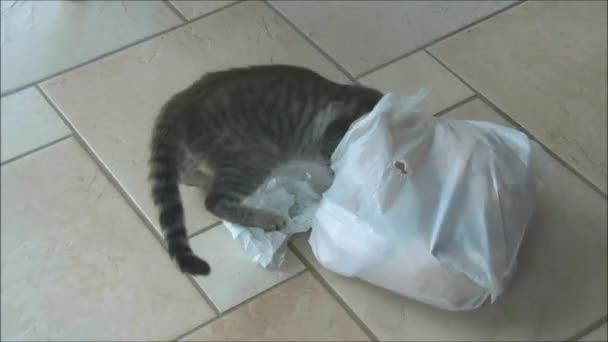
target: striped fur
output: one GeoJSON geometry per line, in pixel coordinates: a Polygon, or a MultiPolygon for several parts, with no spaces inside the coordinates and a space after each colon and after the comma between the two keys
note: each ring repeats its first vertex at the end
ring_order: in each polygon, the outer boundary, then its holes
{"type": "Polygon", "coordinates": [[[261,184],[275,168],[293,160],[310,160],[328,164],[330,155],[352,122],[372,109],[382,96],[380,92],[364,87],[334,83],[307,69],[284,65],[246,67],[209,73],[168,101],[157,118],[151,145],[150,176],[154,203],[159,209],[159,221],[168,246],[169,253],[183,272],[193,274],[209,274],[209,265],[193,253],[188,242],[178,184],[182,183],[201,187],[206,191],[205,208],[221,219],[247,226],[254,226],[266,229],[281,229],[284,219],[273,213],[245,206],[240,202],[261,184]]]}

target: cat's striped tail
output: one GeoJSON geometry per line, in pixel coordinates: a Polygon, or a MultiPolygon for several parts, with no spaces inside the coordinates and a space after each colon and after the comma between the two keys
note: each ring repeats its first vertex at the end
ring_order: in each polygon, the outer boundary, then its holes
{"type": "Polygon", "coordinates": [[[209,264],[194,254],[189,244],[184,218],[184,211],[181,200],[179,188],[179,166],[181,162],[179,139],[172,124],[167,119],[161,116],[155,127],[151,144],[151,156],[149,161],[150,171],[149,178],[152,185],[152,198],[159,211],[159,221],[168,249],[170,257],[175,260],[182,272],[195,275],[207,275],[210,271],[209,264]]]}

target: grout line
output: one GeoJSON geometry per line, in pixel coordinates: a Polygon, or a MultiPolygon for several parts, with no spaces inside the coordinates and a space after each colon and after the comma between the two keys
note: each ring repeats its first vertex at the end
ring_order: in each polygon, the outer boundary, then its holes
{"type": "Polygon", "coordinates": [[[608,321],[608,317],[606,315],[601,318],[593,322],[583,329],[577,333],[573,335],[564,341],[577,341],[599,328],[608,321]]]}
{"type": "Polygon", "coordinates": [[[221,311],[206,293],[202,287],[198,284],[194,278],[194,276],[188,274],[184,274],[196,290],[203,298],[211,308],[215,314],[215,318],[221,315],[221,311]]]}
{"type": "Polygon", "coordinates": [[[253,301],[277,288],[289,281],[301,276],[308,271],[305,267],[304,269],[297,272],[291,276],[286,278],[267,288],[253,296],[232,307],[213,318],[200,324],[194,328],[189,330],[175,338],[171,341],[176,341],[181,339],[187,336],[197,330],[218,320],[223,317],[240,308],[248,304],[253,301]]]}
{"type": "Polygon", "coordinates": [[[473,92],[478,95],[481,99],[486,98],[478,91],[466,81],[458,74],[450,68],[442,61],[427,49],[425,49],[425,52],[433,59],[456,78],[463,84],[473,92]]]}
{"type": "Polygon", "coordinates": [[[478,98],[476,94],[473,94],[459,101],[454,104],[449,106],[444,109],[441,110],[434,114],[432,115],[435,117],[440,117],[456,108],[464,105],[478,98]]]}
{"type": "Polygon", "coordinates": [[[5,166],[8,164],[35,153],[58,143],[71,137],[72,137],[72,133],[70,133],[66,135],[51,141],[33,149],[17,155],[8,159],[5,161],[1,162],[1,166],[5,166]]]}
{"type": "Polygon", "coordinates": [[[371,341],[380,341],[378,338],[371,330],[359,317],[343,299],[339,295],[331,286],[321,275],[316,269],[300,252],[293,244],[291,241],[288,241],[288,245],[293,253],[294,253],[306,267],[314,277],[329,293],[338,303],[346,312],[347,314],[355,323],[367,336],[371,341]]]}
{"type": "MultiPolygon", "coordinates": [[[[166,254],[167,252],[167,248],[165,242],[160,235],[152,223],[139,207],[135,201],[120,184],[120,182],[114,176],[107,165],[97,155],[92,148],[79,133],[74,126],[47,94],[43,91],[39,85],[34,86],[55,111],[61,119],[72,131],[72,135],[76,140],[98,167],[110,183],[118,192],[126,203],[143,222],[145,227],[147,228],[159,244],[166,254]]],[[[204,300],[212,309],[217,309],[213,303],[199,286],[195,284],[193,284],[204,300]]],[[[185,275],[192,282],[191,276],[185,275]]]]}
{"type": "Polygon", "coordinates": [[[185,16],[185,15],[180,12],[179,9],[171,2],[172,1],[166,0],[161,1],[164,2],[167,7],[179,18],[183,21],[181,22],[188,22],[188,20],[185,16]]]}
{"type": "MultiPolygon", "coordinates": [[[[206,17],[238,4],[245,2],[247,2],[243,0],[241,0],[237,1],[231,2],[223,6],[217,8],[209,12],[194,17],[188,21],[190,23],[206,17]]],[[[193,0],[188,0],[191,1],[193,0]]]]}
{"type": "Polygon", "coordinates": [[[112,184],[123,196],[127,202],[138,215],[145,222],[148,227],[152,231],[159,242],[164,245],[162,238],[152,223],[139,208],[135,201],[120,184],[120,182],[115,178],[110,169],[97,155],[93,149],[79,133],[72,123],[63,113],[46,93],[42,90],[40,86],[36,85],[35,87],[44,98],[55,111],[67,127],[72,131],[72,135],[91,157],[93,159],[104,174],[112,184]]]}
{"type": "Polygon", "coordinates": [[[29,87],[36,86],[53,78],[93,63],[144,42],[155,38],[165,34],[179,29],[201,19],[212,15],[225,9],[237,5],[243,1],[236,1],[194,18],[192,20],[180,23],[176,25],[134,41],[125,45],[101,54],[93,58],[53,73],[18,87],[11,89],[0,94],[1,97],[8,96],[23,90],[29,87]]]}
{"type": "Polygon", "coordinates": [[[436,61],[446,69],[460,81],[473,91],[480,99],[508,122],[526,134],[529,138],[537,143],[548,154],[590,187],[604,199],[608,199],[608,195],[602,190],[589,180],[581,173],[573,167],[565,160],[554,152],[524,127],[521,125],[514,119],[501,109],[485,96],[478,91],[444,63],[437,57],[433,55],[430,51],[426,50],[427,53],[436,61]]]}
{"type": "Polygon", "coordinates": [[[215,222],[210,224],[190,234],[189,234],[188,238],[191,239],[195,237],[204,233],[205,232],[222,224],[222,221],[217,221],[215,222]]]}
{"type": "Polygon", "coordinates": [[[443,35],[410,51],[409,51],[376,66],[368,70],[363,72],[356,76],[357,79],[360,79],[370,74],[409,56],[426,49],[432,45],[438,42],[448,38],[472,27],[482,22],[500,14],[521,4],[522,4],[528,0],[524,0],[522,1],[518,1],[508,5],[507,6],[496,11],[471,22],[460,28],[443,35]]]}
{"type": "Polygon", "coordinates": [[[216,315],[215,317],[202,323],[195,325],[194,327],[187,330],[176,337],[171,339],[168,340],[170,341],[179,341],[198,330],[203,328],[205,326],[217,320],[220,315],[216,315]]]}
{"type": "Polygon", "coordinates": [[[328,61],[343,74],[352,82],[360,85],[360,82],[344,68],[328,53],[324,50],[315,42],[299,28],[293,23],[289,19],[289,18],[272,5],[269,1],[265,0],[264,3],[275,13],[280,17],[295,31],[303,38],[328,61]]]}

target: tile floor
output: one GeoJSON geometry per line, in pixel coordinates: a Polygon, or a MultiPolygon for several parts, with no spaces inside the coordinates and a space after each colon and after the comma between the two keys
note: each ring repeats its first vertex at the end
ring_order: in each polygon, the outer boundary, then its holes
{"type": "Polygon", "coordinates": [[[36,1],[1,1],[1,161],[1,178],[1,340],[571,340],[606,341],[607,289],[607,66],[606,1],[459,1],[36,1]],[[214,216],[202,209],[201,196],[189,189],[183,194],[193,247],[219,270],[207,278],[188,278],[175,270],[158,239],[158,226],[146,183],[146,147],[152,122],[162,102],[205,72],[225,67],[261,63],[290,63],[309,67],[339,82],[357,82],[405,95],[425,86],[432,91],[422,108],[426,113],[497,122],[523,129],[541,144],[538,167],[544,185],[537,212],[520,253],[519,269],[508,292],[495,304],[473,312],[452,313],[434,309],[367,284],[330,273],[316,264],[304,235],[292,240],[285,270],[268,272],[250,263],[214,216]]]}

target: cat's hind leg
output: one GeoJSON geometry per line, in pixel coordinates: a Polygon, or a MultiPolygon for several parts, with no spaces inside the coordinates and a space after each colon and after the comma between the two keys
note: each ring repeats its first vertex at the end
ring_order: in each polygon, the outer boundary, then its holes
{"type": "Polygon", "coordinates": [[[242,204],[235,200],[221,196],[211,190],[205,202],[207,210],[216,216],[222,219],[241,226],[261,228],[268,231],[280,230],[285,227],[286,221],[282,216],[266,210],[250,207],[242,204]]]}
{"type": "Polygon", "coordinates": [[[180,169],[180,183],[189,186],[198,187],[203,189],[203,191],[208,192],[211,185],[213,174],[212,170],[208,167],[202,159],[195,156],[192,152],[186,151],[185,156],[180,169]]]}
{"type": "Polygon", "coordinates": [[[236,177],[223,177],[220,175],[214,180],[209,191],[206,196],[205,205],[208,211],[222,219],[239,225],[251,227],[257,227],[269,231],[282,229],[286,223],[285,218],[280,215],[269,211],[248,206],[241,203],[242,199],[251,193],[262,183],[263,177],[255,177],[255,175],[244,175],[236,177]]]}
{"type": "Polygon", "coordinates": [[[202,188],[206,193],[210,187],[211,180],[210,176],[206,174],[199,170],[189,170],[180,174],[180,182],[185,185],[189,186],[202,188]]]}
{"type": "Polygon", "coordinates": [[[255,227],[264,229],[266,231],[272,231],[284,229],[286,222],[282,216],[269,211],[250,207],[227,199],[221,199],[214,202],[212,201],[206,201],[206,205],[208,210],[215,215],[220,218],[235,224],[248,227],[255,227]]]}

